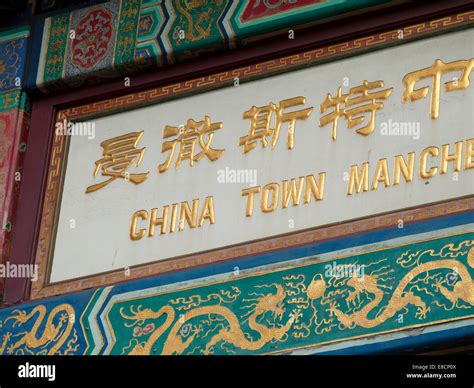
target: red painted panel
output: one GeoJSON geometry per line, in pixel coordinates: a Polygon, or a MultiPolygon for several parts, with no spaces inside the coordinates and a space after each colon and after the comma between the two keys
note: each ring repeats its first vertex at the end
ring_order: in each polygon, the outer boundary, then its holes
{"type": "Polygon", "coordinates": [[[242,15],[242,21],[248,21],[277,14],[283,12],[294,9],[313,4],[326,2],[323,0],[295,0],[291,1],[285,0],[250,0],[242,15]]]}
{"type": "MultiPolygon", "coordinates": [[[[21,183],[21,179],[16,179],[15,173],[19,172],[22,173],[22,167],[24,156],[24,149],[20,149],[19,145],[25,143],[27,138],[29,123],[29,115],[23,110],[14,109],[7,112],[0,112],[0,225],[0,264],[3,264],[10,260],[11,248],[10,240],[11,236],[11,229],[14,228],[18,195],[21,183]]],[[[0,293],[3,293],[4,279],[0,277],[0,293]]]]}

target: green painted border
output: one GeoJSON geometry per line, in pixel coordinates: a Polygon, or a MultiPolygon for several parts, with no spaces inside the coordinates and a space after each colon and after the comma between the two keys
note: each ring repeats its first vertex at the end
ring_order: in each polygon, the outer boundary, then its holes
{"type": "Polygon", "coordinates": [[[30,35],[30,27],[29,25],[25,25],[14,29],[4,31],[3,33],[0,33],[0,42],[14,38],[18,38],[27,37],[30,35]]]}
{"type": "Polygon", "coordinates": [[[32,111],[31,110],[31,105],[29,101],[25,92],[19,89],[16,89],[1,93],[0,94],[0,112],[8,111],[13,109],[17,109],[24,110],[28,112],[32,111]]]}
{"type": "Polygon", "coordinates": [[[474,302],[461,291],[470,286],[474,273],[474,248],[473,231],[467,230],[418,241],[398,243],[392,246],[374,247],[365,252],[338,256],[313,257],[303,264],[281,266],[274,269],[257,271],[240,277],[199,284],[172,290],[149,289],[116,294],[104,308],[102,321],[109,343],[104,354],[128,354],[134,347],[138,354],[166,354],[165,342],[178,354],[200,354],[211,338],[220,331],[216,329],[222,321],[227,330],[236,323],[246,335],[244,340],[235,328],[231,337],[241,344],[247,342],[262,343],[255,349],[234,343],[224,334],[224,342],[231,345],[229,350],[216,344],[214,354],[261,354],[278,353],[396,332],[474,317],[474,302]],[[338,265],[363,265],[369,281],[361,284],[354,306],[348,303],[358,283],[347,276],[337,279],[327,274],[327,264],[331,267],[338,265]],[[262,304],[254,326],[250,325],[247,314],[253,311],[251,300],[262,302],[270,295],[275,295],[278,288],[287,291],[279,297],[284,310],[279,320],[269,315],[267,305],[262,304]],[[175,336],[186,342],[188,334],[182,334],[185,324],[195,329],[202,323],[203,328],[185,349],[191,353],[179,350],[179,343],[175,336]],[[273,328],[285,328],[286,338],[275,337],[276,342],[261,334],[256,323],[273,328]],[[148,324],[153,324],[155,333],[163,333],[158,336],[135,336],[135,328],[143,328],[148,324]],[[463,281],[465,285],[459,291],[450,283],[449,276],[457,269],[456,283],[463,281]],[[301,313],[302,320],[289,327],[290,311],[294,314],[301,313]],[[441,279],[446,296],[433,285],[441,279]],[[224,320],[210,319],[210,315],[224,317],[224,320]],[[256,300],[256,293],[260,293],[261,298],[256,300]],[[331,313],[333,302],[336,312],[331,313]],[[147,343],[148,349],[140,348],[147,343]],[[161,314],[154,314],[159,311],[167,311],[161,314]],[[185,317],[179,322],[181,313],[185,317]],[[454,302],[447,296],[456,298],[454,302]]]}
{"type": "Polygon", "coordinates": [[[61,80],[63,72],[67,45],[71,13],[66,13],[64,14],[58,15],[51,17],[51,26],[48,32],[49,36],[49,40],[45,62],[45,68],[43,76],[43,84],[61,80]]]}
{"type": "Polygon", "coordinates": [[[140,16],[141,6],[141,0],[120,0],[119,17],[117,29],[116,43],[113,61],[113,66],[120,71],[126,71],[135,68],[135,50],[138,33],[138,24],[140,16]]]}

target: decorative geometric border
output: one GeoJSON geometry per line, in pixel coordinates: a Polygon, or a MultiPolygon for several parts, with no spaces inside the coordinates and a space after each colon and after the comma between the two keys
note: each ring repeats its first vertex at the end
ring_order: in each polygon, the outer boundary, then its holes
{"type": "Polygon", "coordinates": [[[165,8],[166,7],[158,6],[158,3],[146,4],[146,5],[142,3],[137,28],[137,34],[135,52],[135,61],[138,66],[142,66],[145,68],[153,65],[160,66],[164,66],[164,57],[165,50],[162,48],[158,39],[169,18],[165,8]],[[145,30],[141,30],[141,26],[142,22],[146,25],[147,20],[151,25],[151,27],[145,30]]]}
{"type": "MultiPolygon", "coordinates": [[[[407,210],[340,225],[321,228],[246,244],[159,262],[133,267],[127,277],[122,270],[54,284],[46,284],[48,273],[49,259],[59,205],[67,140],[64,136],[54,136],[53,142],[44,201],[35,262],[39,267],[39,278],[31,286],[31,298],[35,299],[143,277],[242,257],[261,252],[267,252],[350,234],[395,225],[401,217],[406,221],[414,221],[474,209],[474,200],[471,198],[439,205],[430,206],[425,209],[407,210]]],[[[151,104],[191,93],[199,92],[227,85],[233,82],[236,76],[243,82],[251,79],[318,63],[324,60],[337,58],[371,48],[378,48],[400,42],[398,29],[348,41],[327,47],[320,48],[235,69],[138,92],[73,107],[57,112],[56,121],[84,119],[151,104]]],[[[446,31],[468,25],[474,20],[474,10],[410,26],[403,28],[403,42],[442,31],[446,31]]]]}

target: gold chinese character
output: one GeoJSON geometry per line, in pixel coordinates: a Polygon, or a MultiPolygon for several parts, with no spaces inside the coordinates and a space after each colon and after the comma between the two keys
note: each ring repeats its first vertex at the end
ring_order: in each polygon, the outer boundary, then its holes
{"type": "Polygon", "coordinates": [[[352,128],[364,122],[366,113],[370,114],[366,125],[356,130],[357,133],[366,136],[372,133],[375,127],[375,112],[383,108],[385,104],[376,100],[386,99],[391,95],[393,88],[391,88],[371,93],[367,92],[370,90],[384,87],[384,81],[377,81],[369,82],[365,79],[363,84],[359,86],[351,88],[347,94],[342,94],[341,86],[338,88],[336,96],[332,97],[328,92],[326,99],[320,106],[320,112],[323,113],[329,108],[333,108],[332,112],[320,118],[319,126],[322,127],[331,122],[332,122],[332,139],[336,141],[338,119],[343,116],[346,120],[347,128],[352,128]]]}
{"type": "Polygon", "coordinates": [[[90,186],[86,189],[86,193],[90,193],[100,189],[118,178],[129,180],[135,184],[139,184],[148,178],[149,172],[132,174],[127,172],[134,162],[137,168],[141,162],[145,148],[137,149],[137,144],[143,135],[144,131],[139,132],[134,132],[103,141],[100,145],[103,149],[103,158],[95,162],[96,166],[93,175],[97,176],[99,169],[102,169],[101,175],[110,177],[110,179],[95,185],[90,186]]]}
{"type": "Polygon", "coordinates": [[[258,140],[260,140],[263,148],[267,147],[267,136],[272,136],[271,144],[271,148],[274,148],[278,140],[282,124],[288,122],[287,148],[291,150],[294,146],[294,132],[296,120],[304,120],[309,117],[313,109],[312,107],[291,112],[283,112],[287,108],[305,104],[306,100],[304,97],[295,97],[280,101],[278,107],[273,103],[260,107],[254,106],[243,114],[243,118],[251,120],[249,127],[248,134],[240,138],[239,145],[244,147],[242,152],[246,153],[255,148],[258,140]],[[274,112],[276,115],[274,128],[271,128],[271,120],[274,112]]]}
{"type": "Polygon", "coordinates": [[[432,77],[430,109],[430,118],[437,119],[439,115],[440,85],[442,75],[449,72],[458,71],[462,72],[460,79],[456,79],[445,83],[445,91],[447,92],[465,89],[470,85],[469,77],[474,65],[474,58],[469,60],[460,60],[448,63],[444,63],[437,58],[431,67],[426,68],[409,73],[404,76],[403,81],[405,88],[402,98],[403,103],[408,101],[412,102],[426,97],[429,90],[429,86],[414,89],[416,83],[421,80],[432,77]]]}
{"type": "Polygon", "coordinates": [[[222,128],[222,122],[211,123],[210,117],[206,115],[204,120],[196,122],[194,119],[188,119],[186,124],[180,132],[180,128],[166,125],[164,129],[163,138],[164,139],[179,135],[176,139],[164,142],[162,145],[162,153],[169,151],[168,157],[166,161],[158,167],[160,173],[165,172],[169,167],[173,158],[176,145],[179,142],[179,147],[178,156],[174,167],[178,168],[183,160],[188,159],[191,166],[205,156],[211,161],[218,160],[225,150],[218,150],[210,147],[215,131],[222,128]],[[195,155],[195,149],[198,142],[201,151],[195,155]],[[207,142],[204,137],[207,133],[207,142]]]}

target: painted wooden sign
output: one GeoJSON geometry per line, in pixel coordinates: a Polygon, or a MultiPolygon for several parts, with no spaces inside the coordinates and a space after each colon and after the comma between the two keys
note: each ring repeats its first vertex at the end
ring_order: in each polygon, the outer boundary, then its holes
{"type": "Polygon", "coordinates": [[[237,80],[233,86],[74,124],[65,120],[56,122],[56,135],[69,135],[56,231],[51,247],[50,282],[57,282],[173,258],[330,224],[472,194],[474,143],[472,132],[473,91],[468,82],[473,66],[472,29],[400,46],[340,61],[241,84],[237,80]]]}

